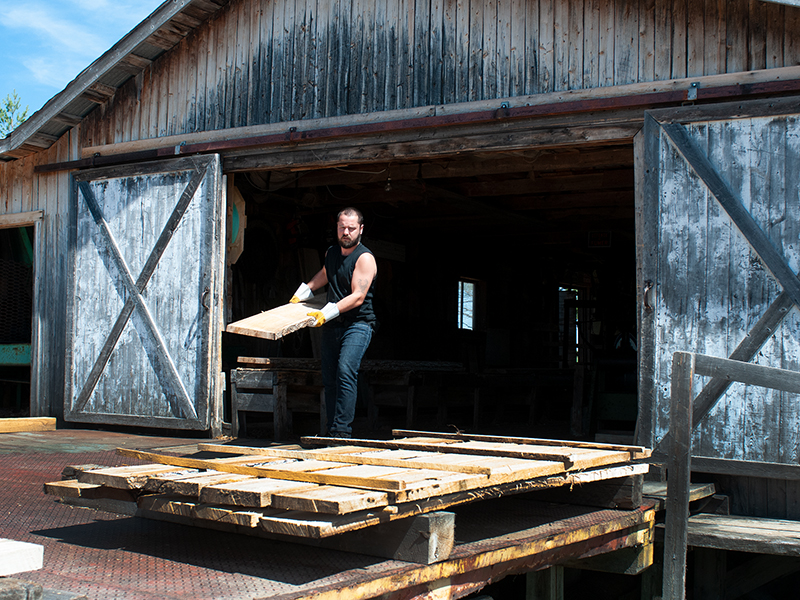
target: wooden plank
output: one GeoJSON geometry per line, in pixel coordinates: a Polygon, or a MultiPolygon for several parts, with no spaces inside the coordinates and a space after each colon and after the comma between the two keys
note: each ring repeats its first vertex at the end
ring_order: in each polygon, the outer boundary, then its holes
{"type": "Polygon", "coordinates": [[[271,507],[328,514],[341,515],[366,510],[371,510],[389,505],[389,495],[384,492],[343,488],[332,486],[310,486],[306,489],[297,488],[293,490],[277,491],[272,494],[271,507]]]}
{"type": "Polygon", "coordinates": [[[289,303],[230,324],[226,328],[227,332],[273,340],[279,339],[291,333],[314,324],[314,319],[308,316],[308,311],[317,310],[325,304],[325,295],[319,295],[308,301],[294,304],[289,303]]]}
{"type": "Polygon", "coordinates": [[[250,478],[252,479],[204,487],[201,491],[199,499],[201,503],[229,505],[245,507],[261,508],[271,506],[273,494],[299,489],[307,489],[308,484],[271,479],[259,478],[250,478]]]}
{"type": "Polygon", "coordinates": [[[56,431],[56,419],[53,417],[19,417],[17,418],[4,418],[0,419],[0,433],[35,432],[56,431]]]}
{"type": "Polygon", "coordinates": [[[112,488],[97,484],[86,483],[75,480],[62,480],[43,484],[45,494],[63,498],[106,499],[128,502],[135,502],[135,498],[134,494],[127,490],[112,488]]]}
{"type": "Polygon", "coordinates": [[[250,480],[249,476],[237,474],[211,471],[195,472],[193,473],[164,474],[151,477],[144,486],[144,491],[165,494],[173,494],[183,496],[198,497],[205,487],[227,483],[235,483],[250,480]]]}
{"type": "Polygon", "coordinates": [[[688,518],[688,544],[693,546],[763,554],[778,555],[800,556],[800,523],[794,521],[760,518],[732,515],[712,515],[701,513],[688,518]]]}
{"type": "Polygon", "coordinates": [[[800,465],[794,464],[784,464],[755,461],[732,460],[706,457],[693,457],[692,468],[693,472],[710,473],[743,477],[751,477],[791,481],[800,481],[800,465]]]}
{"type": "Polygon", "coordinates": [[[79,482],[106,486],[121,489],[142,489],[150,477],[163,473],[174,472],[174,467],[157,464],[117,467],[78,472],[77,477],[79,482]]]}
{"type": "Polygon", "coordinates": [[[485,456],[498,456],[533,460],[562,461],[567,469],[585,468],[626,461],[630,458],[628,452],[597,450],[578,448],[563,448],[518,444],[495,444],[479,441],[464,441],[441,438],[410,438],[390,441],[357,439],[343,440],[338,438],[304,437],[301,442],[307,445],[355,445],[374,448],[403,449],[485,456]]]}
{"type": "Polygon", "coordinates": [[[495,436],[476,434],[460,434],[399,429],[393,429],[391,434],[395,437],[430,437],[459,440],[469,440],[491,442],[500,442],[518,444],[526,444],[596,449],[601,450],[629,452],[633,461],[651,456],[652,451],[642,446],[637,446],[578,441],[574,440],[565,440],[538,438],[532,438],[508,436],[495,436]]]}
{"type": "MultiPolygon", "coordinates": [[[[358,454],[351,452],[344,454],[333,452],[318,452],[290,451],[271,448],[259,448],[213,444],[199,444],[198,449],[208,451],[260,455],[301,460],[313,459],[334,462],[354,464],[449,471],[474,474],[493,475],[492,468],[467,464],[447,464],[437,460],[444,455],[433,453],[418,453],[415,458],[397,459],[373,456],[368,453],[358,454]]],[[[368,452],[368,448],[359,448],[359,452],[368,452]]]]}
{"type": "Polygon", "coordinates": [[[695,355],[697,374],[718,377],[722,377],[749,384],[794,393],[800,393],[800,373],[791,370],[769,367],[733,360],[703,355],[695,355]]]}
{"type": "Polygon", "coordinates": [[[244,465],[228,464],[218,460],[214,461],[161,455],[154,453],[121,448],[117,448],[117,452],[122,455],[151,461],[162,464],[202,469],[208,469],[246,475],[312,483],[321,483],[374,490],[386,490],[397,491],[405,489],[404,483],[397,481],[380,481],[357,477],[328,474],[323,475],[311,473],[293,471],[286,468],[253,467],[244,465]]]}
{"type": "Polygon", "coordinates": [[[25,227],[33,225],[42,220],[44,212],[43,210],[33,210],[35,211],[30,211],[11,213],[0,215],[0,229],[11,228],[25,227]]]}

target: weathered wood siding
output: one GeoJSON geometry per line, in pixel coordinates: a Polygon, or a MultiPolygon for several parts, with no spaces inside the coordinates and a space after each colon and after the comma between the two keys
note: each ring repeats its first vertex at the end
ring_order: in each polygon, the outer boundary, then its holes
{"type": "Polygon", "coordinates": [[[86,146],[233,127],[561,91],[761,69],[800,64],[800,8],[748,0],[420,0],[235,0],[171,51],[155,62],[88,118],[82,130],[81,145],[86,146]]]}
{"type": "Polygon", "coordinates": [[[31,416],[53,416],[62,414],[65,378],[64,364],[65,348],[65,326],[68,223],[70,195],[70,173],[66,172],[45,175],[33,174],[34,165],[78,159],[77,136],[74,129],[50,148],[30,157],[7,163],[0,163],[0,211],[5,214],[43,210],[40,244],[35,253],[36,266],[36,298],[32,316],[39,323],[38,357],[40,372],[39,387],[32,381],[31,416]]]}
{"type": "MultiPolygon", "coordinates": [[[[658,202],[656,231],[657,253],[655,328],[655,441],[660,440],[669,428],[669,405],[672,352],[682,350],[727,358],[782,291],[724,210],[663,134],[659,146],[657,196],[644,200],[658,202]]],[[[800,119],[794,115],[692,123],[686,127],[691,135],[795,273],[800,271],[800,119]]],[[[694,455],[794,464],[800,463],[800,418],[797,395],[734,383],[700,425],[693,440],[694,455]]],[[[752,362],[795,371],[800,370],[800,310],[792,308],[752,362]]],[[[702,390],[703,378],[698,378],[696,391],[702,390]]]]}

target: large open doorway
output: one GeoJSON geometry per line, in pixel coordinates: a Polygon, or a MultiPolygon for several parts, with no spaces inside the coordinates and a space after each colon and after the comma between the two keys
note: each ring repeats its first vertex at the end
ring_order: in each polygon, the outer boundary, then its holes
{"type": "Polygon", "coordinates": [[[0,228],[0,417],[26,417],[30,415],[30,404],[33,294],[34,290],[34,226],[0,228]]]}
{"type": "MultiPolygon", "coordinates": [[[[286,302],[299,282],[312,276],[333,239],[336,210],[352,204],[365,214],[365,243],[378,258],[377,309],[381,323],[365,358],[401,361],[439,361],[463,366],[458,377],[425,377],[417,390],[413,426],[420,429],[453,429],[517,435],[632,440],[636,416],[636,272],[633,145],[623,144],[471,154],[444,159],[380,162],[311,170],[257,170],[230,174],[244,202],[246,221],[241,257],[230,267],[228,279],[228,319],[234,321],[286,302]]],[[[314,330],[304,330],[275,342],[224,334],[223,343],[224,369],[235,368],[239,356],[315,357],[314,330]]],[[[391,403],[388,392],[378,420],[370,420],[371,431],[408,425],[401,402],[391,403]]],[[[381,395],[373,390],[370,400],[379,404],[381,395]]]]}

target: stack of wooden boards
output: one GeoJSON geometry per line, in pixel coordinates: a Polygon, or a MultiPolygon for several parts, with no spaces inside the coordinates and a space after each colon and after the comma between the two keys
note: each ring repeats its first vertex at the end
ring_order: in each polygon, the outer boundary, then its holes
{"type": "Polygon", "coordinates": [[[540,489],[618,479],[647,472],[647,464],[631,464],[650,455],[649,450],[641,447],[534,439],[395,431],[396,440],[347,440],[328,438],[302,438],[305,446],[328,446],[304,451],[300,446],[247,447],[198,443],[199,451],[233,455],[217,458],[182,457],[119,449],[121,454],[151,462],[143,465],[107,468],[92,466],[68,469],[67,476],[76,478],[45,484],[45,492],[72,501],[87,499],[135,502],[135,513],[158,518],[179,517],[203,526],[234,525],[273,534],[320,538],[483,499],[540,489]]]}

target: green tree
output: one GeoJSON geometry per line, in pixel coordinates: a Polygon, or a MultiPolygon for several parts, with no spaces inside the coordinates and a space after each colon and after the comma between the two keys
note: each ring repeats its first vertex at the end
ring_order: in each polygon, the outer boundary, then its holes
{"type": "Polygon", "coordinates": [[[0,103],[0,137],[4,137],[11,133],[13,130],[26,120],[29,108],[27,105],[24,110],[20,112],[21,104],[21,100],[15,91],[6,96],[5,100],[0,103]]]}

